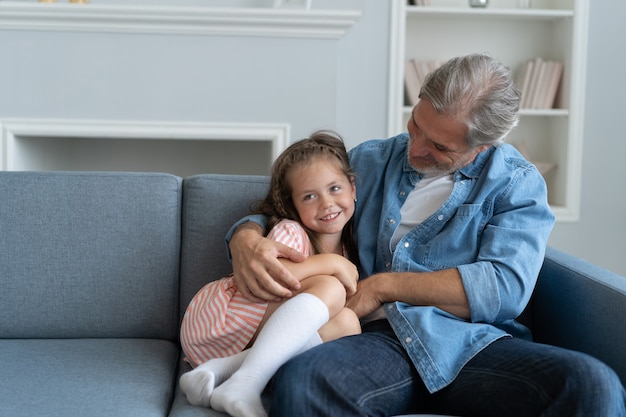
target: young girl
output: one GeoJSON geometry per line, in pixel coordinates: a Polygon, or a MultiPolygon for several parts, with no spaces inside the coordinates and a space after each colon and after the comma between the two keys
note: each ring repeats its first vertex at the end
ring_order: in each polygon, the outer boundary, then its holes
{"type": "Polygon", "coordinates": [[[357,267],[345,257],[357,263],[356,252],[351,236],[351,229],[356,193],[347,153],[341,138],[329,132],[317,132],[309,138],[293,143],[277,159],[273,165],[269,191],[257,210],[269,217],[270,238],[290,246],[309,256],[301,263],[281,260],[301,282],[301,289],[294,297],[282,302],[252,303],[242,296],[232,275],[207,284],[195,295],[186,312],[181,326],[181,342],[187,361],[197,368],[180,376],[180,385],[191,404],[208,406],[236,417],[265,416],[260,395],[266,384],[279,367],[293,356],[320,343],[360,332],[359,321],[353,311],[345,307],[346,295],[356,289],[357,267]],[[352,284],[348,290],[341,282],[352,284]]]}

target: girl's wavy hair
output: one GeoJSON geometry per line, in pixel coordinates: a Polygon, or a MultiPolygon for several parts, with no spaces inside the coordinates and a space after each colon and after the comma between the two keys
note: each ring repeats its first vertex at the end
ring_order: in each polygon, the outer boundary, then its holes
{"type": "MultiPolygon", "coordinates": [[[[325,130],[315,132],[308,138],[302,139],[293,143],[285,150],[279,156],[272,165],[270,184],[268,192],[264,200],[260,201],[253,212],[269,216],[268,231],[282,219],[289,219],[303,224],[292,200],[292,189],[287,180],[287,172],[296,167],[309,165],[323,158],[335,164],[351,181],[354,177],[349,161],[349,157],[342,138],[336,132],[325,130]]],[[[351,261],[357,262],[356,248],[352,236],[352,229],[353,219],[351,218],[344,228],[342,234],[342,242],[351,261]]],[[[314,233],[303,225],[312,243],[315,253],[319,253],[319,245],[314,233]]]]}

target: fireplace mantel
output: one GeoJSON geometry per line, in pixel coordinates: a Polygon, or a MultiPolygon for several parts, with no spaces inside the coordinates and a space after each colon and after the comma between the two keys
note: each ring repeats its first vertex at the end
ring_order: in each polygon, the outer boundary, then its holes
{"type": "Polygon", "coordinates": [[[86,170],[161,171],[183,176],[209,172],[218,173],[240,173],[260,175],[267,175],[272,161],[287,147],[291,128],[288,124],[272,123],[234,123],[97,120],[55,119],[0,119],[0,170],[86,170]]]}
{"type": "Polygon", "coordinates": [[[111,4],[29,3],[2,1],[0,5],[0,29],[60,31],[199,35],[249,36],[336,39],[341,37],[361,17],[361,11],[351,10],[337,10],[239,7],[233,8],[111,4]]]}

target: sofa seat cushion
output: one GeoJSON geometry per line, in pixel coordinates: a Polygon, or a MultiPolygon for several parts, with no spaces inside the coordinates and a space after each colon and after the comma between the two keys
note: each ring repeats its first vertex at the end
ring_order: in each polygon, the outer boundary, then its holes
{"type": "Polygon", "coordinates": [[[151,339],[1,339],[0,344],[2,355],[2,375],[0,385],[0,415],[16,417],[25,416],[71,417],[76,416],[167,416],[172,401],[180,351],[174,342],[151,339]]]}

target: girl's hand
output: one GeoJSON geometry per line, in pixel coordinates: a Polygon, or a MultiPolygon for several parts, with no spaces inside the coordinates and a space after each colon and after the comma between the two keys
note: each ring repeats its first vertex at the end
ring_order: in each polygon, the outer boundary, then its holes
{"type": "Polygon", "coordinates": [[[345,286],[347,295],[350,296],[356,292],[357,288],[358,276],[359,278],[357,267],[353,263],[343,256],[332,254],[324,254],[327,255],[333,256],[333,263],[336,269],[332,274],[334,276],[345,286]]]}
{"type": "Polygon", "coordinates": [[[315,275],[331,275],[338,279],[346,289],[346,295],[354,294],[356,290],[358,278],[358,271],[356,266],[350,261],[343,256],[331,253],[311,255],[305,261],[296,263],[282,258],[280,261],[299,281],[315,275]]]}

